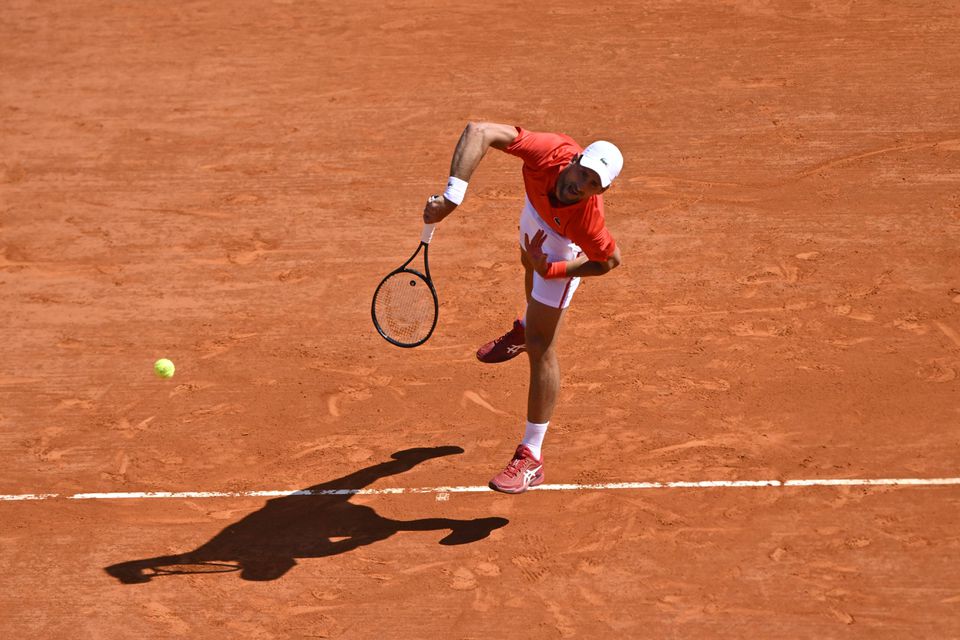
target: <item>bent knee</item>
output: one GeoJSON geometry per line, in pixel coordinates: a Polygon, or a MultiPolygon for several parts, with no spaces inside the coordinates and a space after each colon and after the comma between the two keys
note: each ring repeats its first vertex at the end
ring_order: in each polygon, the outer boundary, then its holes
{"type": "Polygon", "coordinates": [[[554,341],[546,336],[535,333],[527,332],[526,337],[526,349],[530,358],[537,359],[541,359],[551,357],[555,357],[554,341]]]}

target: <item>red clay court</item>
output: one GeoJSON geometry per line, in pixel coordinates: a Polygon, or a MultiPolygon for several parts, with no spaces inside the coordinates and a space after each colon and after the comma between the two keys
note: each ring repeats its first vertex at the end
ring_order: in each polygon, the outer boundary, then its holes
{"type": "Polygon", "coordinates": [[[960,84],[960,10],[954,2],[744,1],[489,3],[131,2],[10,2],[0,16],[0,299],[6,350],[0,364],[0,637],[15,639],[285,638],[960,638],[960,84]],[[443,188],[455,142],[468,120],[488,120],[618,143],[627,161],[606,199],[607,222],[624,255],[623,267],[581,284],[560,339],[563,390],[545,443],[546,487],[513,497],[484,490],[522,436],[528,370],[524,357],[495,367],[475,361],[476,346],[505,331],[524,303],[515,227],[523,196],[519,160],[492,150],[473,177],[464,205],[437,228],[429,256],[442,307],[435,336],[414,351],[391,347],[371,327],[370,299],[377,282],[416,247],[424,200],[443,188]],[[178,365],[172,380],[154,378],[151,364],[164,356],[178,365]]]}

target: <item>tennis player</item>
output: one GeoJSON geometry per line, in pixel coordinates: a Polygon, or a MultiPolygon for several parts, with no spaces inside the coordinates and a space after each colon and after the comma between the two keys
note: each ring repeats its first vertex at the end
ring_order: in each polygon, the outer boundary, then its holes
{"type": "Polygon", "coordinates": [[[564,134],[532,132],[512,125],[470,122],[462,133],[453,155],[448,182],[442,198],[431,196],[423,210],[424,223],[439,223],[463,202],[470,178],[490,146],[522,159],[525,200],[520,216],[520,258],[525,270],[526,312],[506,334],[480,347],[476,356],[483,363],[502,363],[526,351],[530,365],[527,418],[524,436],[508,466],[489,482],[492,489],[508,493],[521,493],[544,482],[542,446],[560,389],[560,370],[555,345],[560,324],[582,277],[602,276],[620,264],[620,252],[605,223],[602,195],[622,170],[623,157],[611,142],[597,141],[584,148],[564,134]]]}

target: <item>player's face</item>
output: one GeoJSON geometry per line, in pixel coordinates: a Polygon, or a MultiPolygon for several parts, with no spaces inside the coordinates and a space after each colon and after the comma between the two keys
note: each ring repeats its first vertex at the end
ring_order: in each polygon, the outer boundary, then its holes
{"type": "Polygon", "coordinates": [[[580,165],[578,156],[573,162],[561,171],[558,177],[555,195],[562,203],[573,204],[606,191],[601,185],[600,179],[597,173],[580,165]]]}

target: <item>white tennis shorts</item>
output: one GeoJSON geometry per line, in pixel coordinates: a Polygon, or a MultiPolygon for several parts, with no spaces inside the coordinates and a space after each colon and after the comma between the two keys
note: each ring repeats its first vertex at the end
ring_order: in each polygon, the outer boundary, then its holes
{"type": "MultiPolygon", "coordinates": [[[[525,234],[531,241],[538,230],[543,230],[547,236],[542,248],[549,262],[573,260],[582,253],[581,248],[570,240],[551,229],[540,217],[526,197],[525,204],[520,217],[519,246],[524,249],[525,234]]],[[[534,272],[533,281],[532,297],[540,303],[556,308],[567,308],[580,282],[580,277],[546,279],[534,272]]]]}

